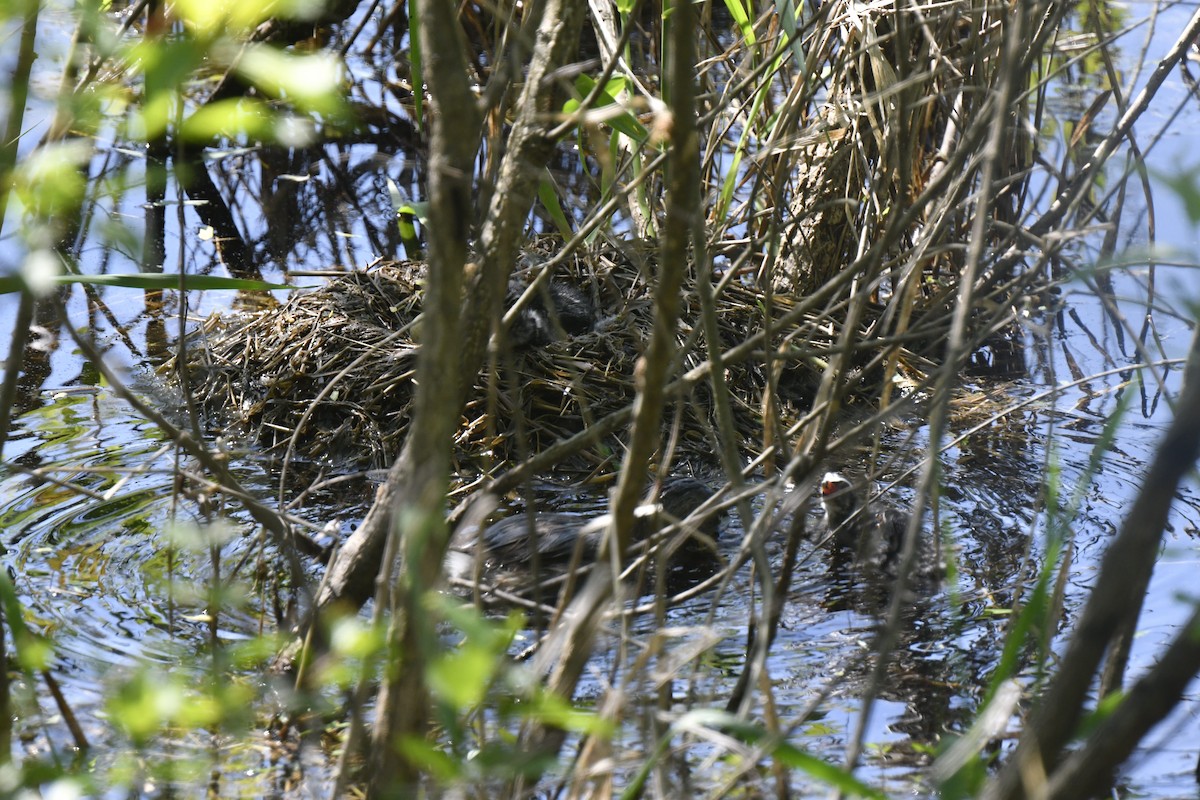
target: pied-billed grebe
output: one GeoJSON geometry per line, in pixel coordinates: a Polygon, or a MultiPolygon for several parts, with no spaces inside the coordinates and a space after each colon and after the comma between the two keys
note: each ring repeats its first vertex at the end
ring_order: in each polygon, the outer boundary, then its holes
{"type": "MultiPolygon", "coordinates": [[[[904,537],[910,521],[910,515],[883,502],[869,503],[867,499],[867,486],[853,482],[837,472],[828,472],[823,477],[820,487],[825,523],[836,546],[851,551],[859,564],[889,572],[897,568],[904,545],[904,537]]],[[[918,542],[916,570],[919,575],[930,578],[941,574],[941,566],[934,544],[922,535],[918,542]]]]}
{"type": "MultiPolygon", "coordinates": [[[[511,586],[513,575],[528,574],[535,565],[551,574],[566,567],[579,551],[579,564],[586,565],[595,560],[612,518],[607,514],[593,517],[561,512],[541,512],[532,514],[519,514],[500,520],[478,533],[471,531],[456,534],[451,544],[446,570],[455,582],[470,582],[475,572],[475,557],[482,557],[481,573],[489,578],[503,574],[511,586]]],[[[711,488],[695,478],[679,477],[665,480],[657,503],[645,504],[635,510],[634,543],[644,542],[668,525],[684,520],[713,495],[711,488]]],[[[719,520],[714,513],[686,530],[686,537],[672,553],[672,564],[693,563],[705,559],[717,562],[712,546],[717,537],[719,520]]]]}

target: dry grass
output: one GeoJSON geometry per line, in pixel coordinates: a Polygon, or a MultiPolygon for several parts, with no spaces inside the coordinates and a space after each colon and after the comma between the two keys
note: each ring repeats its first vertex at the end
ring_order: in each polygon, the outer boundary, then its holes
{"type": "MultiPolygon", "coordinates": [[[[398,452],[410,421],[413,377],[419,345],[420,264],[389,263],[341,276],[312,291],[297,291],[284,305],[252,313],[208,319],[188,351],[194,388],[212,423],[248,436],[269,453],[343,468],[387,466],[398,452]]],[[[591,293],[600,317],[594,331],[535,346],[498,348],[496,369],[478,381],[455,440],[460,471],[474,474],[537,452],[607,417],[628,410],[635,396],[634,372],[653,313],[645,271],[612,247],[602,247],[581,255],[557,275],[591,293]]],[[[726,378],[741,454],[752,461],[762,449],[762,415],[769,381],[762,357],[765,340],[770,342],[777,395],[775,404],[783,426],[792,428],[811,405],[840,329],[828,311],[805,313],[794,295],[774,294],[768,318],[760,293],[747,281],[734,278],[716,296],[722,352],[743,346],[743,354],[727,363],[726,378]]],[[[711,428],[711,389],[699,381],[676,406],[679,428],[677,454],[695,467],[716,467],[711,428]]],[[[873,305],[849,381],[851,403],[877,398],[883,378],[879,355],[889,342],[868,332],[884,307],[873,305]]],[[[688,291],[675,373],[677,377],[705,362],[705,343],[698,327],[699,303],[693,286],[688,291]]],[[[621,432],[593,444],[559,467],[569,471],[604,471],[622,448],[621,432]]],[[[909,388],[921,383],[924,362],[908,350],[902,351],[909,388]]]]}

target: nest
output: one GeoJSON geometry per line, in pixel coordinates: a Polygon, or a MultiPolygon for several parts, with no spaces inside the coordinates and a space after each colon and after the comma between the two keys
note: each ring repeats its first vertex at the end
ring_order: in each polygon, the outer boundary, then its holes
{"type": "Polygon", "coordinates": [[[352,465],[383,465],[386,454],[397,452],[406,428],[417,349],[408,331],[419,312],[419,271],[409,264],[399,264],[366,272],[355,272],[314,291],[294,293],[284,305],[247,314],[209,317],[192,338],[187,365],[194,393],[213,427],[248,436],[270,452],[283,457],[290,448],[296,456],[310,461],[352,465]]]}
{"type": "MultiPolygon", "coordinates": [[[[281,306],[233,317],[210,317],[192,339],[187,363],[193,390],[213,429],[244,434],[270,453],[341,468],[385,468],[398,453],[410,423],[419,332],[413,326],[420,309],[422,267],[403,261],[345,275],[314,291],[297,291],[281,306]]],[[[610,250],[577,261],[556,278],[574,286],[595,309],[597,320],[586,332],[544,338],[509,335],[494,364],[481,375],[469,400],[455,442],[459,470],[486,471],[502,463],[520,460],[630,405],[635,397],[634,369],[649,333],[653,315],[649,285],[634,261],[610,250]]],[[[749,456],[761,447],[766,379],[761,362],[747,360],[728,366],[726,377],[741,449],[749,456]]],[[[717,450],[711,432],[711,389],[702,384],[667,408],[665,426],[678,426],[677,456],[695,462],[715,462],[717,450]]],[[[734,284],[720,296],[718,309],[723,349],[738,343],[763,324],[759,296],[750,288],[734,284]]],[[[802,362],[786,364],[775,405],[784,425],[795,421],[820,373],[802,362]]],[[[677,375],[706,359],[706,344],[690,327],[699,324],[699,302],[692,291],[685,297],[677,375]]],[[[623,430],[572,456],[572,463],[559,465],[574,470],[600,470],[622,452],[623,430]]],[[[788,301],[781,300],[779,314],[788,310],[788,301]]]]}

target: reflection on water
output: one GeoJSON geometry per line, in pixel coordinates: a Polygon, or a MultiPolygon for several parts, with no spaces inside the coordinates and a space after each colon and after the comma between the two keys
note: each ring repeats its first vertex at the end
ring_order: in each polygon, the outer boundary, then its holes
{"type": "MultiPolygon", "coordinates": [[[[167,591],[171,583],[209,584],[214,569],[208,554],[165,547],[172,515],[196,519],[196,504],[173,497],[172,454],[158,434],[102,389],[51,395],[17,420],[10,452],[16,462],[47,477],[10,471],[0,483],[0,531],[32,626],[56,642],[55,671],[92,729],[105,736],[98,688],[147,661],[173,671],[206,646],[212,633],[201,599],[167,591]]],[[[1131,388],[1117,372],[1084,392],[1028,403],[947,449],[937,519],[958,570],[954,584],[908,600],[902,632],[867,728],[864,778],[898,792],[919,783],[928,745],[972,720],[989,674],[997,663],[1015,593],[1030,583],[1043,553],[1040,476],[1051,463],[1068,496],[1082,478],[1121,392],[1131,388]]],[[[835,568],[821,550],[801,560],[768,666],[780,719],[808,718],[791,734],[794,743],[832,761],[841,758],[871,675],[875,634],[890,596],[835,568]]],[[[1080,513],[1071,526],[1078,552],[1066,603],[1068,628],[1094,565],[1139,483],[1141,468],[1154,450],[1164,414],[1143,418],[1136,403],[1095,474],[1079,493],[1080,513]]],[[[691,677],[690,700],[723,705],[742,666],[746,620],[756,611],[749,569],[735,576],[708,627],[711,597],[702,596],[668,612],[669,627],[720,634],[710,670],[691,677]]],[[[956,418],[953,435],[964,435],[988,415],[1036,397],[1035,387],[1015,382],[990,386],[988,399],[956,418]]],[[[253,597],[221,618],[217,635],[231,643],[257,632],[268,614],[253,597]]],[[[1153,615],[1178,609],[1179,571],[1167,570],[1149,605],[1149,629],[1163,629],[1153,615]]],[[[1186,490],[1172,518],[1176,541],[1188,541],[1198,528],[1200,495],[1186,490]]],[[[540,497],[587,514],[604,508],[604,492],[565,497],[560,487],[546,487],[540,497]]],[[[369,499],[369,485],[351,491],[344,486],[317,500],[351,517],[369,499]]],[[[248,524],[222,550],[222,569],[258,552],[248,524]]],[[[272,495],[277,478],[250,460],[239,468],[242,479],[272,495]]],[[[921,454],[907,443],[887,468],[896,476],[916,464],[921,454]]],[[[732,518],[721,540],[731,558],[742,534],[732,518]]],[[[308,752],[307,780],[325,780],[321,755],[308,752]]],[[[889,502],[906,505],[912,492],[904,482],[888,492],[889,502]]],[[[585,681],[580,696],[601,696],[605,683],[585,681]]],[[[781,561],[781,534],[768,543],[776,569],[781,561]]],[[[596,663],[594,675],[605,675],[616,649],[596,663]]],[[[647,616],[632,629],[652,632],[656,624],[647,616]]],[[[1151,642],[1135,654],[1134,665],[1153,649],[1151,642]]],[[[1185,547],[1167,559],[1184,564],[1185,547]]],[[[199,739],[179,750],[206,746],[199,739]]]]}
{"type": "MultiPolygon", "coordinates": [[[[164,686],[175,681],[184,692],[211,679],[200,654],[210,652],[214,634],[227,648],[274,626],[275,620],[257,594],[229,594],[236,584],[224,583],[220,618],[211,620],[207,592],[218,569],[225,582],[240,565],[239,582],[250,587],[259,563],[271,563],[273,556],[245,522],[219,551],[219,561],[204,548],[186,547],[171,531],[202,522],[196,506],[174,486],[174,454],[154,427],[143,422],[103,389],[57,393],[16,420],[10,452],[14,462],[38,474],[9,469],[0,480],[0,526],[9,567],[31,631],[49,636],[55,647],[51,669],[104,769],[120,774],[131,755],[126,738],[112,727],[105,709],[121,685],[140,674],[164,686]]],[[[289,755],[269,740],[228,739],[219,744],[201,731],[158,739],[138,757],[173,766],[181,785],[200,785],[213,777],[217,794],[242,796],[281,790],[304,766],[298,754],[289,755]],[[218,750],[225,777],[209,776],[214,745],[218,750]]],[[[40,733],[55,747],[71,739],[41,686],[29,686],[20,712],[30,755],[41,750],[40,733]]],[[[221,673],[243,683],[255,705],[243,707],[247,725],[257,725],[273,713],[272,694],[286,687],[271,687],[256,662],[248,662],[244,675],[221,673]]],[[[267,497],[272,490],[272,477],[250,460],[238,472],[243,484],[267,497]]],[[[350,514],[363,503],[364,491],[340,493],[350,514]]],[[[316,495],[314,509],[329,501],[328,495],[316,495]]]]}
{"type": "Polygon", "coordinates": [[[43,630],[54,635],[63,653],[105,663],[112,658],[129,665],[136,656],[171,657],[163,642],[156,642],[152,631],[169,614],[156,606],[164,597],[153,579],[155,561],[163,552],[162,535],[169,519],[172,476],[170,457],[154,427],[135,419],[102,391],[92,397],[65,394],[17,420],[18,440],[26,449],[17,462],[40,471],[46,478],[13,474],[0,486],[0,524],[22,597],[43,630]]]}
{"type": "MultiPolygon", "coordinates": [[[[936,593],[912,596],[867,729],[864,779],[898,795],[919,788],[925,746],[972,720],[1009,624],[1009,612],[1041,567],[1045,543],[1045,475],[1053,475],[1064,498],[1078,491],[1079,513],[1069,527],[1076,550],[1061,629],[1068,630],[1103,549],[1119,523],[1170,414],[1162,392],[1177,389],[1178,369],[1133,373],[1134,364],[1180,358],[1189,340],[1195,274],[1159,267],[1167,278],[1153,297],[1145,268],[1063,280],[1061,306],[1027,309],[1024,339],[993,340],[972,364],[973,395],[957,406],[949,435],[965,437],[942,453],[942,491],[926,532],[936,525],[954,554],[956,578],[936,593]],[[1104,429],[1123,402],[1127,410],[1116,439],[1105,446],[1104,429]],[[1089,470],[1094,448],[1106,448],[1094,474],[1089,470]]],[[[234,538],[215,551],[169,548],[167,533],[178,522],[205,523],[195,487],[176,488],[174,454],[154,427],[137,418],[100,383],[95,369],[64,344],[58,321],[39,305],[35,343],[23,365],[17,419],[4,458],[41,476],[10,469],[0,474],[0,535],[30,625],[55,641],[54,671],[95,743],[118,740],[103,718],[104,692],[145,662],[169,672],[201,668],[191,656],[208,650],[213,636],[228,644],[274,626],[276,610],[252,591],[237,599],[213,625],[202,592],[240,564],[246,582],[267,580],[256,571],[263,545],[236,509],[234,538]]],[[[236,202],[244,248],[234,258],[194,232],[203,225],[220,229],[211,205],[189,206],[165,219],[165,253],[178,253],[192,273],[220,272],[228,262],[274,279],[288,269],[359,265],[400,251],[386,179],[417,199],[423,184],[405,101],[388,93],[358,141],[287,150],[276,146],[210,153],[206,165],[218,194],[236,202]]],[[[824,552],[804,552],[767,665],[775,709],[794,744],[830,762],[842,759],[873,670],[872,646],[890,595],[833,568],[824,552]]],[[[735,576],[710,621],[711,596],[698,597],[664,615],[666,626],[683,630],[674,648],[715,633],[722,637],[680,701],[722,707],[742,669],[747,625],[760,600],[748,568],[735,576]]],[[[164,357],[177,330],[178,299],[129,290],[71,294],[72,323],[109,336],[114,358],[138,365],[164,357]]],[[[1180,492],[1132,661],[1135,672],[1169,639],[1194,597],[1195,536],[1200,524],[1200,493],[1190,486],[1180,492]]],[[[328,779],[328,753],[248,746],[243,752],[219,754],[226,781],[266,773],[253,792],[289,791],[302,781],[318,786],[328,779]]],[[[1177,745],[1135,762],[1131,790],[1177,794],[1194,761],[1195,751],[1177,745]]],[[[372,488],[361,483],[338,485],[307,500],[303,513],[313,520],[358,518],[372,488]]],[[[154,752],[180,761],[180,781],[200,785],[207,774],[185,760],[222,746],[195,734],[154,752]]],[[[249,455],[236,461],[239,478],[262,498],[276,497],[278,474],[249,455]]],[[[919,461],[925,433],[918,419],[910,441],[896,435],[886,476],[896,478],[919,461]]],[[[370,97],[392,66],[352,52],[349,64],[356,92],[370,97]]],[[[115,248],[88,245],[79,256],[87,271],[126,270],[141,265],[115,248]]],[[[622,649],[615,643],[598,656],[579,695],[600,698],[622,649]]],[[[236,306],[246,299],[211,292],[189,297],[193,314],[236,306]]],[[[139,214],[145,197],[133,190],[110,199],[110,216],[139,214]]],[[[1064,92],[1050,109],[1062,119],[1076,119],[1090,100],[1064,92]]],[[[1089,238],[1063,257],[1094,264],[1109,254],[1089,238]]],[[[1167,226],[1186,248],[1195,245],[1189,222],[1178,212],[1167,226]]],[[[272,710],[258,670],[246,670],[264,719],[272,710]]],[[[565,183],[586,196],[588,182],[564,153],[565,183]]],[[[651,634],[661,622],[648,615],[631,623],[634,634],[651,634]]],[[[911,500],[911,478],[887,494],[898,505],[911,500]]],[[[1161,160],[1175,166],[1193,145],[1189,137],[1161,160]]],[[[742,536],[734,520],[723,538],[729,556],[742,536]]],[[[600,511],[603,497],[580,498],[579,511],[600,511]]],[[[105,178],[130,166],[123,155],[107,163],[105,178]]],[[[112,142],[100,141],[101,157],[121,155],[112,142]]],[[[36,739],[40,721],[35,714],[22,731],[36,739]]],[[[11,319],[10,298],[0,296],[0,316],[11,319]]],[[[779,537],[767,544],[779,569],[779,537]]],[[[50,721],[51,738],[61,735],[61,723],[50,721]]]]}

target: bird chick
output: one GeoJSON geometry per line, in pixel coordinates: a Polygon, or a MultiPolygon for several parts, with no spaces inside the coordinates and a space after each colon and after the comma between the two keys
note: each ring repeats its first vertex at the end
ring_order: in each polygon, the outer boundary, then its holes
{"type": "MultiPolygon", "coordinates": [[[[899,563],[910,518],[908,514],[885,503],[868,503],[865,486],[856,484],[838,472],[828,472],[823,477],[820,487],[825,524],[837,547],[852,550],[857,564],[893,573],[899,563]]],[[[923,576],[940,575],[939,560],[933,543],[923,536],[918,543],[917,572],[923,576]]]]}

